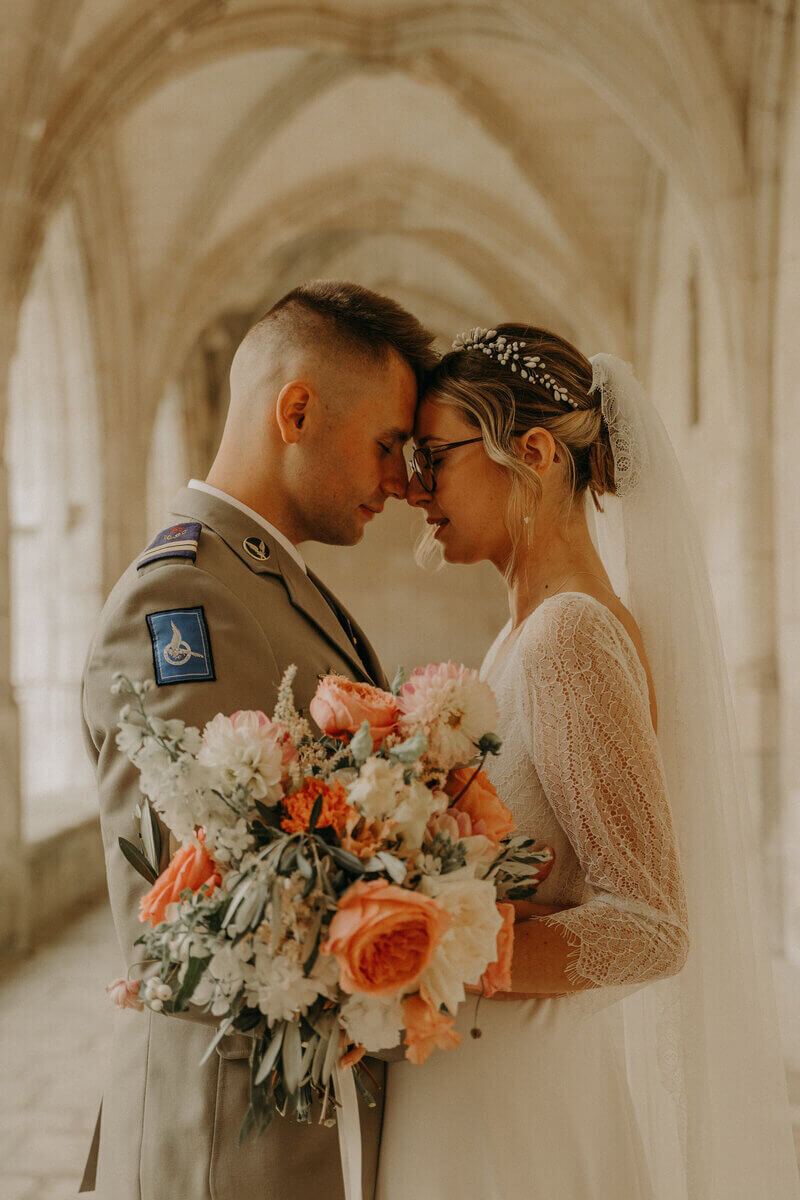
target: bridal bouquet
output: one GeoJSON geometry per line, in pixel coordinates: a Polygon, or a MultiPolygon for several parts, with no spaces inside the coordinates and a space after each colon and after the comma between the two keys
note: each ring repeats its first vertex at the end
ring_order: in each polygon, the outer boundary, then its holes
{"type": "Polygon", "coordinates": [[[265,1129],[275,1111],[308,1121],[314,1097],[321,1099],[320,1121],[334,1123],[336,1071],[350,1067],[361,1095],[372,1104],[363,1055],[404,1044],[406,1057],[418,1065],[434,1050],[459,1044],[453,1021],[467,985],[482,985],[485,996],[509,986],[515,898],[529,898],[553,865],[553,850],[513,834],[513,819],[481,768],[501,745],[491,730],[497,716],[493,693],[474,671],[447,662],[398,675],[390,692],[332,675],[322,678],[309,709],[323,736],[319,737],[295,706],[292,689],[295,667],[286,671],[272,718],[257,710],[216,715],[202,730],[148,715],[145,698],[151,685],[115,675],[114,691],[131,695],[120,715],[117,745],[140,770],[139,846],[120,838],[125,856],[153,885],[141,901],[140,919],[148,926],[138,941],[157,970],[147,981],[119,981],[108,989],[118,1004],[171,1012],[186,1010],[191,1001],[220,1020],[203,1062],[228,1031],[252,1033],[250,1106],[240,1136],[265,1129]],[[161,834],[155,811],[181,846],[160,876],[161,834]]]}

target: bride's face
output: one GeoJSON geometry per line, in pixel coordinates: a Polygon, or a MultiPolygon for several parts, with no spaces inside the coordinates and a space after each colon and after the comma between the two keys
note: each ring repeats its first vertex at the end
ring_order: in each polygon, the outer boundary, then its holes
{"type": "Polygon", "coordinates": [[[469,422],[451,405],[426,397],[418,407],[414,429],[415,447],[428,449],[432,453],[435,482],[433,493],[426,492],[415,475],[411,477],[406,496],[410,505],[423,509],[448,562],[466,564],[488,559],[501,569],[511,552],[511,539],[504,522],[511,484],[507,471],[487,456],[481,439],[450,449],[444,449],[447,444],[481,438],[479,428],[469,422]]]}

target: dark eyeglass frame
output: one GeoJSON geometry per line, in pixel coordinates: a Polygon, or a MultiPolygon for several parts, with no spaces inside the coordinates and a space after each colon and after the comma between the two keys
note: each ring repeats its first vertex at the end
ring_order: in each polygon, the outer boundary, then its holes
{"type": "Polygon", "coordinates": [[[451,443],[438,444],[432,449],[428,447],[421,447],[414,450],[411,457],[411,465],[413,473],[423,489],[428,495],[433,495],[436,488],[435,461],[442,453],[452,449],[482,441],[482,436],[451,443]],[[424,476],[424,472],[430,472],[430,485],[429,487],[424,476]]]}

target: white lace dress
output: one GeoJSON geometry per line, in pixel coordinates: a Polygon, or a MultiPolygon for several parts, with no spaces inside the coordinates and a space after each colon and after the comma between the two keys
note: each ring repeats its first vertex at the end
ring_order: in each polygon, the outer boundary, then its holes
{"type": "Polygon", "coordinates": [[[583,593],[570,592],[549,598],[512,634],[508,624],[491,647],[481,670],[497,695],[503,750],[487,769],[522,831],[555,848],[556,862],[535,900],[578,905],[566,912],[538,919],[565,929],[571,946],[567,976],[596,986],[561,998],[513,1001],[481,1000],[469,995],[456,1020],[463,1042],[456,1050],[434,1052],[422,1068],[403,1062],[389,1064],[376,1200],[650,1200],[653,1193],[626,1076],[618,999],[650,981],[680,971],[688,950],[686,903],[660,753],[650,717],[647,676],[626,629],[605,605],[583,593]],[[483,1031],[479,1040],[469,1035],[476,1023],[483,1031]]]}

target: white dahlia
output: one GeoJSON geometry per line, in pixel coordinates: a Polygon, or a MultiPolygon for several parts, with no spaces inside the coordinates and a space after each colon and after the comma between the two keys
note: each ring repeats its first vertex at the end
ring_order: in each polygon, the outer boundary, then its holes
{"type": "Polygon", "coordinates": [[[421,888],[426,894],[434,896],[437,902],[452,918],[449,928],[442,934],[431,962],[419,978],[420,987],[425,987],[436,1009],[443,1003],[451,1014],[455,1014],[458,1006],[465,998],[464,983],[476,985],[489,964],[497,959],[497,936],[503,922],[496,906],[496,894],[493,882],[477,879],[448,882],[449,876],[424,877],[421,888]]]}
{"type": "Polygon", "coordinates": [[[489,686],[480,679],[476,671],[451,662],[416,669],[400,692],[398,703],[400,713],[399,732],[407,737],[421,731],[428,737],[428,758],[442,770],[449,770],[472,759],[481,738],[496,727],[498,715],[494,696],[489,686]]]}
{"type": "Polygon", "coordinates": [[[271,721],[260,711],[239,711],[229,717],[219,713],[206,725],[203,735],[203,746],[198,755],[199,762],[217,772],[224,786],[229,790],[239,784],[249,787],[253,796],[257,799],[275,802],[281,797],[281,781],[284,771],[284,756],[283,743],[286,729],[281,725],[271,721]]]}

